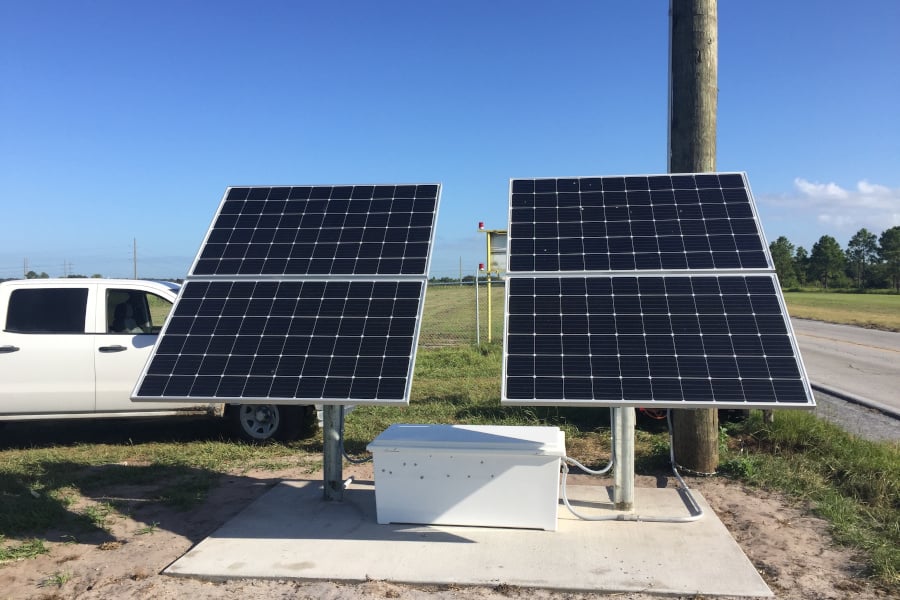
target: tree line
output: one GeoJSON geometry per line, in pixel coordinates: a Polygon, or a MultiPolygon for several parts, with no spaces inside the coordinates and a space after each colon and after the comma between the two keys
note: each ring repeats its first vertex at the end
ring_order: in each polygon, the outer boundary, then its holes
{"type": "Polygon", "coordinates": [[[825,289],[844,288],[855,288],[861,290],[891,288],[900,294],[900,226],[895,226],[883,231],[879,237],[862,227],[848,242],[846,249],[842,249],[838,241],[832,236],[824,235],[814,244],[809,252],[801,246],[795,247],[786,237],[782,236],[770,243],[770,251],[782,288],[797,288],[807,286],[820,286],[825,289]]]}

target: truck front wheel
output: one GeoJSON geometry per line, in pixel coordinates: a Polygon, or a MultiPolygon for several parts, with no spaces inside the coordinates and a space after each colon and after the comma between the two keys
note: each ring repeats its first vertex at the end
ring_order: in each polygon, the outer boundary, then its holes
{"type": "Polygon", "coordinates": [[[235,433],[245,441],[256,443],[266,442],[272,440],[288,441],[297,438],[301,431],[306,407],[268,404],[244,404],[230,406],[229,411],[235,433]]]}

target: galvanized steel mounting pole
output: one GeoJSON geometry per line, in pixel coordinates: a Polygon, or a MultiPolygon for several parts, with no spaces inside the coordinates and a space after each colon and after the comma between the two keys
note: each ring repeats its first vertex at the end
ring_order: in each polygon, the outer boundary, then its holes
{"type": "Polygon", "coordinates": [[[635,447],[635,426],[636,422],[635,409],[631,407],[617,407],[612,410],[614,442],[613,452],[614,460],[614,480],[613,499],[616,510],[630,511],[634,509],[635,447]]]}
{"type": "Polygon", "coordinates": [[[342,501],[344,485],[342,474],[342,455],[340,441],[339,423],[341,407],[334,405],[324,405],[323,410],[323,441],[324,499],[331,501],[342,501]]]}

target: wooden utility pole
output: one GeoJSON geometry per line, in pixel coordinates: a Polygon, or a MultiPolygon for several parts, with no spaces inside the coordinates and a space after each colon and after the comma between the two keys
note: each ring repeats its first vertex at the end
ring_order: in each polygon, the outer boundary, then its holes
{"type": "MultiPolygon", "coordinates": [[[[669,173],[713,172],[716,168],[717,60],[717,0],[671,0],[670,9],[669,173]]],[[[714,409],[674,410],[672,414],[674,429],[674,454],[679,465],[694,472],[714,473],[718,465],[718,412],[714,409]]]]}

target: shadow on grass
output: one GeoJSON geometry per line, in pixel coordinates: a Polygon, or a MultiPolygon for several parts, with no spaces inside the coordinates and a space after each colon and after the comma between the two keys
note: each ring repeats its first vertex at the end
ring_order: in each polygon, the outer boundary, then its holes
{"type": "Polygon", "coordinates": [[[116,518],[114,513],[131,514],[143,507],[153,504],[169,507],[175,510],[186,510],[202,502],[221,475],[207,470],[176,466],[149,465],[145,466],[99,465],[65,461],[47,460],[32,464],[28,475],[0,473],[0,537],[36,536],[52,541],[83,539],[98,543],[114,539],[108,528],[109,520],[116,518]]]}
{"type": "MultiPolygon", "coordinates": [[[[0,430],[0,459],[6,463],[0,473],[0,540],[26,539],[31,537],[60,542],[75,540],[99,544],[117,539],[112,525],[124,515],[141,525],[154,529],[167,530],[197,542],[281,479],[246,477],[181,463],[178,454],[182,444],[186,455],[190,445],[212,443],[209,452],[218,452],[218,443],[230,441],[219,419],[182,417],[145,419],[12,423],[0,430]],[[173,447],[173,455],[163,454],[152,462],[116,462],[120,457],[103,462],[106,451],[112,457],[122,456],[121,448],[141,445],[173,447]],[[79,459],[87,451],[91,458],[79,459]]],[[[306,446],[322,446],[315,439],[292,442],[289,447],[303,452],[306,446]]]]}
{"type": "Polygon", "coordinates": [[[0,450],[66,447],[87,444],[109,444],[114,445],[158,442],[223,441],[231,438],[225,420],[201,416],[179,416],[118,419],[92,419],[9,422],[0,424],[0,450]]]}
{"type": "Polygon", "coordinates": [[[134,527],[150,530],[164,530],[188,539],[193,543],[199,542],[281,480],[275,477],[262,479],[224,474],[206,469],[178,466],[93,465],[52,460],[35,466],[42,471],[37,477],[27,478],[5,474],[0,475],[0,540],[23,540],[34,538],[52,542],[77,542],[100,545],[106,542],[125,541],[134,534],[134,527]],[[137,525],[121,529],[114,525],[126,516],[137,525]]]}

